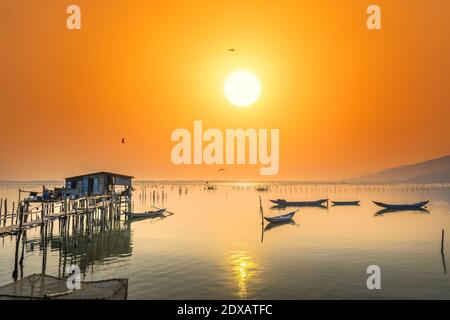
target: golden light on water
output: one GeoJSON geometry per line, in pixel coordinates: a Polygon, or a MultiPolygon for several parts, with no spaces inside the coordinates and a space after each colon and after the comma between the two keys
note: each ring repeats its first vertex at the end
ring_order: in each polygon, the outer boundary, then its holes
{"type": "Polygon", "coordinates": [[[256,276],[258,272],[259,268],[255,258],[251,256],[248,252],[244,251],[239,251],[229,256],[229,263],[231,267],[234,282],[236,283],[238,290],[238,294],[239,298],[244,299],[248,298],[248,288],[251,283],[255,283],[257,278],[256,276]]]}

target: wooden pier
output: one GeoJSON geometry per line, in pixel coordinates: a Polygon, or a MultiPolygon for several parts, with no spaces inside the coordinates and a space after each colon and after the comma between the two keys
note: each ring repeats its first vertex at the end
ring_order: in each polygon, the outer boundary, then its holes
{"type": "Polygon", "coordinates": [[[131,211],[131,198],[118,194],[110,193],[98,196],[88,196],[72,199],[68,198],[54,201],[32,202],[26,199],[20,200],[21,194],[28,191],[19,190],[19,203],[16,209],[8,213],[5,201],[5,213],[0,219],[0,237],[11,235],[30,229],[43,226],[57,219],[66,219],[71,216],[79,216],[84,215],[88,217],[88,222],[92,220],[92,216],[101,217],[104,215],[110,215],[119,216],[124,211],[131,211]]]}

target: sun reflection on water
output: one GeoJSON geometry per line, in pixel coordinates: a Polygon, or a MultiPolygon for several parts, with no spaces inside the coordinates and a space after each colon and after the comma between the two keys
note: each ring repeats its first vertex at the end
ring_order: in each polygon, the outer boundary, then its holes
{"type": "Polygon", "coordinates": [[[248,252],[244,250],[239,250],[241,251],[233,252],[229,257],[229,264],[231,268],[233,277],[233,282],[237,285],[239,298],[244,299],[249,298],[249,285],[257,282],[257,275],[259,271],[259,266],[255,258],[251,256],[248,252]]]}

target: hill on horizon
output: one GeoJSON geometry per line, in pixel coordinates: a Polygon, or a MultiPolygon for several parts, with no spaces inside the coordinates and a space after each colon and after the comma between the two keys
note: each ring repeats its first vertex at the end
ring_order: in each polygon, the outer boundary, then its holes
{"type": "Polygon", "coordinates": [[[382,183],[398,182],[421,183],[443,183],[450,182],[450,155],[409,165],[404,165],[397,167],[386,169],[375,173],[353,178],[348,181],[353,182],[382,183]]]}

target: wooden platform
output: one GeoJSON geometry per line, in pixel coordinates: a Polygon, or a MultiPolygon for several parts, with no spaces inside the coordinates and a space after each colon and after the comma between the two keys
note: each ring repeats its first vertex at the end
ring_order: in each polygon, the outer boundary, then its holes
{"type": "MultiPolygon", "coordinates": [[[[32,228],[42,225],[42,223],[46,224],[47,223],[62,217],[64,216],[64,213],[59,213],[55,214],[51,214],[44,217],[44,221],[43,222],[41,218],[37,219],[27,222],[23,223],[22,228],[22,230],[26,230],[32,228]]],[[[1,227],[0,230],[0,237],[15,234],[19,231],[20,224],[13,224],[15,225],[10,225],[5,227],[1,227]]]]}

